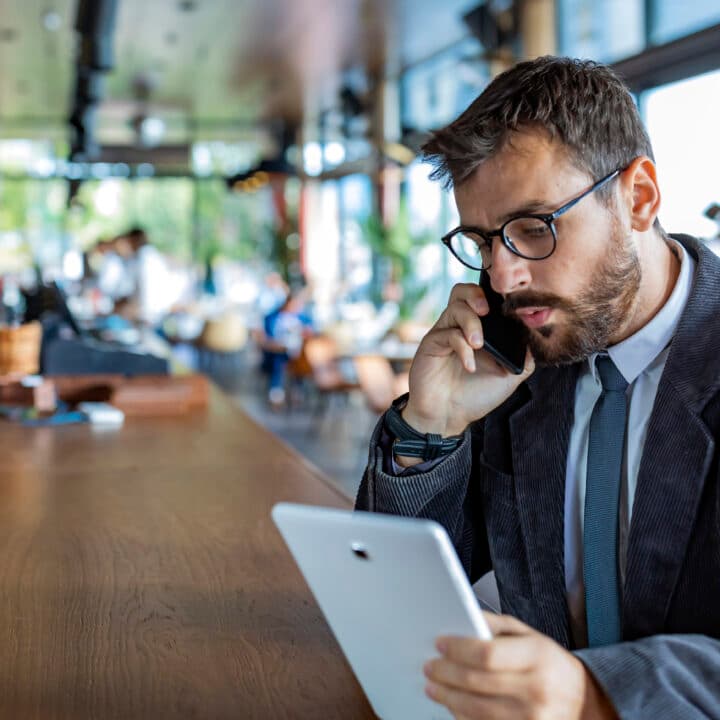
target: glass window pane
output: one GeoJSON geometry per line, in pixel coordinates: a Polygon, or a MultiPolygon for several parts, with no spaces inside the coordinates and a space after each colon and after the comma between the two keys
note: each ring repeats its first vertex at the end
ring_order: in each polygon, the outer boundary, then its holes
{"type": "Polygon", "coordinates": [[[339,209],[341,207],[339,247],[341,251],[341,272],[344,276],[347,297],[352,300],[363,300],[370,297],[373,272],[371,248],[363,231],[367,226],[367,219],[372,210],[372,186],[369,175],[348,175],[339,181],[339,209]]]}
{"type": "Polygon", "coordinates": [[[720,71],[714,71],[697,77],[659,87],[644,94],[642,98],[646,122],[656,157],[662,201],[659,217],[667,232],[682,232],[709,238],[717,233],[717,225],[702,214],[711,203],[720,202],[720,146],[715,140],[717,133],[717,118],[720,114],[720,71]]]}
{"type": "Polygon", "coordinates": [[[653,26],[651,34],[651,39],[654,44],[661,44],[688,34],[692,33],[720,22],[720,4],[715,0],[654,0],[653,19],[653,26]]]}
{"type": "Polygon", "coordinates": [[[451,121],[471,103],[491,79],[487,62],[483,57],[477,41],[470,37],[455,44],[446,51],[427,61],[409,68],[403,75],[401,81],[402,107],[402,122],[404,126],[422,130],[439,127],[451,121]]]}
{"type": "Polygon", "coordinates": [[[645,29],[644,0],[608,0],[602,3],[595,0],[561,0],[559,4],[560,50],[561,54],[610,62],[633,55],[643,50],[645,46],[645,29]]]}

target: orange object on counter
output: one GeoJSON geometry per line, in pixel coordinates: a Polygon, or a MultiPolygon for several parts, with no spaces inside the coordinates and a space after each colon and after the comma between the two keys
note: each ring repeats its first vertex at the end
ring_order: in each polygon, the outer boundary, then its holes
{"type": "Polygon", "coordinates": [[[41,341],[42,337],[42,326],[37,320],[18,326],[0,326],[0,375],[4,376],[9,375],[20,377],[26,375],[37,373],[39,369],[41,341]]]}

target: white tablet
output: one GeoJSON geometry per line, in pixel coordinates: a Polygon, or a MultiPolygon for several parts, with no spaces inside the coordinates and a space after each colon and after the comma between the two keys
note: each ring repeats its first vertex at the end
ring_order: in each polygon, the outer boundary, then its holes
{"type": "Polygon", "coordinates": [[[489,639],[491,634],[453,547],[444,529],[436,522],[370,513],[343,511],[281,502],[272,509],[272,516],[286,542],[377,715],[384,720],[451,720],[451,714],[425,696],[424,663],[438,654],[434,644],[439,635],[463,635],[489,639]]]}

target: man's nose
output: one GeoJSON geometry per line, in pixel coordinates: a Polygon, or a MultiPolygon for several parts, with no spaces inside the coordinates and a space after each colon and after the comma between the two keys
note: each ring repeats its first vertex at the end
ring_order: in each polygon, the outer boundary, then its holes
{"type": "Polygon", "coordinates": [[[531,279],[530,269],[529,265],[530,261],[515,254],[506,247],[501,240],[496,239],[492,246],[492,263],[489,272],[492,287],[497,292],[505,296],[511,293],[528,287],[531,279]]]}

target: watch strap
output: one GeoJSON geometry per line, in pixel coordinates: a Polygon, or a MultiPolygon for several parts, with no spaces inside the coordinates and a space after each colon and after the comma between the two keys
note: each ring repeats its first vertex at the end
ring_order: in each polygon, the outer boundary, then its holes
{"type": "Polygon", "coordinates": [[[429,433],[421,433],[415,429],[402,418],[401,411],[407,403],[410,394],[406,393],[395,400],[385,415],[385,426],[387,430],[395,439],[393,443],[393,452],[397,455],[421,458],[425,460],[433,460],[447,455],[454,451],[461,444],[462,436],[443,437],[439,434],[429,433]]]}

